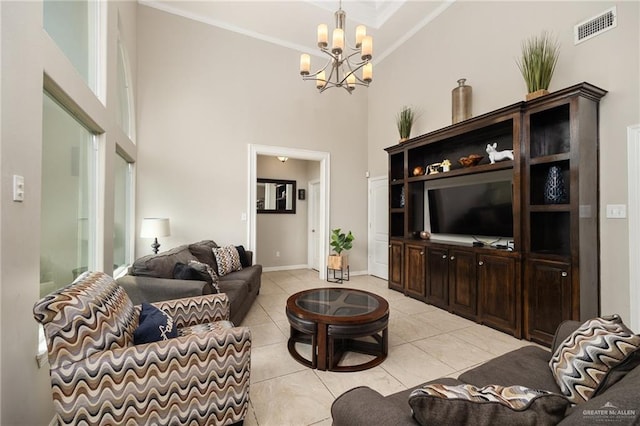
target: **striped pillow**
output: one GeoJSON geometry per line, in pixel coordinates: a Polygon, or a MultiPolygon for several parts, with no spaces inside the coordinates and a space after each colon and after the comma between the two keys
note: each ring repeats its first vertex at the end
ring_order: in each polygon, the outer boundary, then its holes
{"type": "Polygon", "coordinates": [[[583,324],[560,344],[550,360],[549,365],[555,380],[563,393],[574,403],[579,404],[602,392],[604,388],[610,386],[640,363],[640,336],[635,334],[625,326],[618,314],[614,316],[591,319],[583,324]]]}
{"type": "Polygon", "coordinates": [[[235,271],[243,269],[242,267],[238,251],[235,246],[231,245],[221,247],[214,247],[212,250],[216,260],[218,268],[218,275],[221,277],[235,271]]]}
{"type": "Polygon", "coordinates": [[[523,386],[510,386],[490,385],[483,387],[478,387],[468,384],[453,385],[435,384],[429,384],[415,390],[410,394],[409,403],[412,409],[414,419],[423,426],[432,425],[448,425],[471,424],[475,426],[516,425],[526,425],[557,424],[564,416],[566,409],[570,404],[566,397],[543,390],[530,389],[523,386]]]}

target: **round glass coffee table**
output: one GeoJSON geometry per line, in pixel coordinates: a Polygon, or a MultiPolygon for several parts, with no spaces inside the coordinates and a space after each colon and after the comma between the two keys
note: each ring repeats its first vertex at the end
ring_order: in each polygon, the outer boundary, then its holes
{"type": "Polygon", "coordinates": [[[293,358],[308,367],[333,371],[359,371],[373,367],[381,363],[388,355],[388,329],[389,309],[388,302],[380,296],[365,291],[346,288],[316,288],[297,293],[289,297],[287,301],[286,312],[291,332],[288,342],[288,349],[293,358]],[[338,366],[345,352],[356,352],[374,356],[374,358],[362,364],[338,366]],[[295,346],[297,342],[311,344],[311,360],[304,357],[297,351],[295,346]]]}

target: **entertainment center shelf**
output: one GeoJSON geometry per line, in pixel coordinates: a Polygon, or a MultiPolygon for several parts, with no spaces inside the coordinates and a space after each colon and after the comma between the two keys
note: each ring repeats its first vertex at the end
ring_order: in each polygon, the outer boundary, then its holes
{"type": "Polygon", "coordinates": [[[411,139],[404,143],[387,148],[389,162],[389,287],[407,295],[519,337],[549,345],[558,324],[567,319],[581,320],[599,314],[598,143],[598,102],[608,92],[588,83],[581,83],[528,102],[520,102],[411,139]],[[456,224],[453,232],[469,239],[482,235],[502,235],[512,242],[512,251],[437,240],[418,240],[419,231],[432,231],[434,220],[454,222],[451,213],[465,214],[465,225],[456,224]],[[513,150],[514,159],[491,163],[484,149],[495,142],[498,151],[513,150]],[[509,186],[481,186],[477,183],[493,182],[511,184],[509,204],[494,200],[485,205],[476,200],[494,198],[508,191],[509,186]],[[495,215],[494,222],[508,227],[506,233],[486,234],[475,231],[488,228],[487,215],[495,215]],[[457,160],[472,154],[484,156],[476,166],[462,167],[457,160]],[[438,201],[450,187],[460,189],[462,196],[451,196],[446,208],[438,201]],[[451,161],[450,171],[445,171],[441,164],[445,160],[451,161]]]}

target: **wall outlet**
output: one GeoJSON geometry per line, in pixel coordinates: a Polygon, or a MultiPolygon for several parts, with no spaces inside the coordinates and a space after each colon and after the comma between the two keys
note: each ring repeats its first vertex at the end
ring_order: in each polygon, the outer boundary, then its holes
{"type": "Polygon", "coordinates": [[[280,251],[276,251],[276,257],[280,257],[280,251]]]}

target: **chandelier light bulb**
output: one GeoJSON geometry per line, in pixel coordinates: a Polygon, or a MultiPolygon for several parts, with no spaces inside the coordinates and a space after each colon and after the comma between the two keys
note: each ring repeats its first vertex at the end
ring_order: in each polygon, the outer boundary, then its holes
{"type": "Polygon", "coordinates": [[[310,55],[308,54],[301,54],[300,59],[300,74],[303,75],[309,75],[310,69],[310,55]]]}
{"type": "Polygon", "coordinates": [[[316,81],[316,87],[319,89],[323,89],[326,84],[326,75],[324,70],[318,73],[316,81]]]}
{"type": "Polygon", "coordinates": [[[344,33],[343,29],[339,28],[337,28],[333,30],[333,37],[332,52],[335,54],[341,54],[343,50],[344,46],[344,33]]]}
{"type": "Polygon", "coordinates": [[[372,73],[373,75],[372,67],[372,63],[368,63],[363,66],[362,70],[362,78],[365,82],[370,83],[372,80],[372,73]]]}
{"type": "Polygon", "coordinates": [[[328,44],[328,28],[326,24],[320,24],[317,28],[317,43],[318,47],[322,48],[326,48],[328,44]]]}
{"type": "Polygon", "coordinates": [[[354,74],[352,73],[347,76],[346,80],[349,88],[354,89],[355,87],[356,78],[354,74]]]}
{"type": "Polygon", "coordinates": [[[364,60],[371,60],[373,51],[373,41],[371,36],[364,36],[362,40],[361,58],[364,60]]]}
{"type": "Polygon", "coordinates": [[[363,25],[358,25],[356,28],[356,48],[360,48],[362,43],[363,38],[366,36],[366,27],[363,25]]]}

